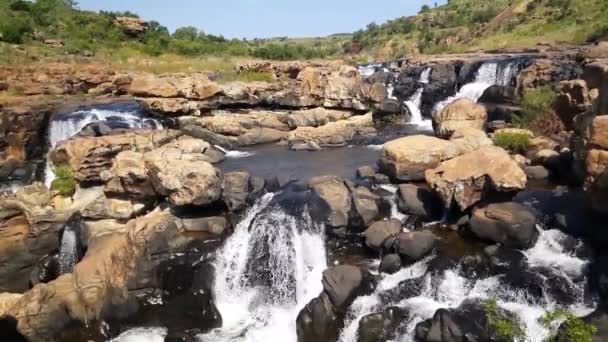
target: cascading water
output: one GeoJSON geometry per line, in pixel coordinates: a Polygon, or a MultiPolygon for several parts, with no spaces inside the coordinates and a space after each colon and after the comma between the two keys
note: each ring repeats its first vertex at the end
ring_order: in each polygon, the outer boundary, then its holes
{"type": "Polygon", "coordinates": [[[248,157],[256,154],[254,153],[256,152],[252,152],[233,150],[228,150],[218,145],[214,145],[217,149],[224,153],[225,158],[241,158],[248,157]]]}
{"type": "MultiPolygon", "coordinates": [[[[48,133],[48,146],[50,150],[56,147],[59,142],[66,140],[77,134],[84,128],[91,123],[100,122],[110,123],[110,126],[115,125],[127,128],[143,128],[162,129],[163,127],[160,121],[144,116],[138,105],[125,105],[121,106],[115,106],[110,109],[95,108],[57,115],[50,123],[48,133]]],[[[45,185],[50,186],[55,176],[50,161],[47,160],[45,175],[45,185]]]]}
{"type": "MultiPolygon", "coordinates": [[[[424,120],[421,113],[422,95],[424,90],[424,86],[420,86],[414,94],[407,100],[404,103],[408,109],[411,115],[411,119],[410,123],[417,125],[425,129],[432,129],[432,120],[424,120]]],[[[428,84],[430,80],[430,75],[432,71],[432,67],[428,67],[423,70],[420,76],[419,83],[424,84],[428,84]]]]}
{"type": "Polygon", "coordinates": [[[519,69],[520,61],[516,60],[508,60],[510,61],[498,62],[494,61],[490,62],[485,62],[479,67],[474,81],[463,86],[459,90],[455,95],[437,103],[434,108],[434,111],[439,111],[450,103],[462,98],[468,98],[476,103],[483,94],[485,90],[494,85],[508,86],[516,75],[519,69]]]}
{"type": "Polygon", "coordinates": [[[278,206],[272,204],[274,194],[266,194],[254,204],[246,216],[237,226],[233,234],[219,251],[215,264],[216,282],[214,287],[216,304],[223,317],[223,326],[199,337],[204,341],[297,341],[295,322],[300,310],[322,290],[321,282],[322,272],[327,267],[323,227],[313,223],[305,208],[301,215],[290,214],[278,206]]]}
{"type": "Polygon", "coordinates": [[[399,331],[405,331],[404,335],[399,337],[398,341],[413,341],[416,324],[431,318],[439,308],[458,308],[465,300],[475,299],[479,300],[496,299],[499,307],[515,315],[526,328],[526,341],[543,342],[551,333],[538,321],[544,314],[559,307],[565,307],[576,315],[582,316],[593,312],[596,304],[594,300],[586,298],[585,280],[583,274],[587,261],[567,252],[562,245],[567,236],[556,230],[541,231],[535,246],[525,252],[525,267],[537,270],[540,266],[558,278],[546,279],[540,296],[534,296],[522,288],[514,288],[512,284],[506,284],[503,274],[480,279],[473,279],[463,276],[458,268],[437,272],[428,272],[428,268],[433,256],[428,257],[392,275],[385,276],[373,294],[357,298],[349,310],[343,331],[340,337],[340,342],[356,342],[359,322],[365,315],[381,311],[395,306],[408,311],[409,319],[401,324],[399,331]],[[391,296],[389,292],[397,289],[402,282],[418,278],[422,286],[417,295],[409,296],[391,296]],[[546,288],[551,283],[567,283],[572,299],[563,301],[546,288]]]}
{"type": "Polygon", "coordinates": [[[62,236],[60,249],[58,259],[60,275],[61,274],[71,273],[75,264],[79,261],[81,250],[79,238],[81,221],[79,216],[75,216],[66,223],[62,236]]]}

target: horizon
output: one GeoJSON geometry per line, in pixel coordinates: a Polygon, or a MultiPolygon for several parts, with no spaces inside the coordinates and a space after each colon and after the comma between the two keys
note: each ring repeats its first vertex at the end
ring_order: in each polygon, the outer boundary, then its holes
{"type": "Polygon", "coordinates": [[[287,3],[280,0],[227,0],[221,3],[205,1],[181,0],[182,6],[169,6],[165,1],[155,0],[107,0],[100,4],[100,0],[80,0],[77,7],[83,10],[104,11],[129,11],[138,15],[146,21],[156,21],[173,32],[179,27],[192,26],[207,33],[227,38],[250,39],[258,38],[263,39],[282,37],[297,38],[307,38],[324,37],[336,34],[350,34],[373,22],[380,24],[399,17],[415,15],[423,5],[433,6],[446,4],[447,0],[379,0],[373,3],[362,0],[335,0],[329,3],[319,0],[309,0],[302,9],[295,3],[287,3]],[[198,15],[199,11],[207,15],[198,15]],[[306,25],[313,22],[316,25],[306,25]]]}

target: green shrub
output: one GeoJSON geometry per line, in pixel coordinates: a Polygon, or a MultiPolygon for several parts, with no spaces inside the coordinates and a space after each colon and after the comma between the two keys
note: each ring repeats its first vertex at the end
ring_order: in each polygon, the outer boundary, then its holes
{"type": "Polygon", "coordinates": [[[526,341],[526,330],[514,319],[500,314],[496,298],[489,298],[484,303],[489,330],[495,332],[499,341],[512,341],[516,340],[521,341],[526,341]]]}
{"type": "Polygon", "coordinates": [[[57,191],[61,196],[67,197],[73,195],[76,189],[77,182],[75,180],[69,167],[64,166],[60,166],[55,168],[55,178],[51,184],[51,190],[57,191]]]}
{"type": "Polygon", "coordinates": [[[500,147],[512,153],[523,153],[530,147],[531,143],[531,139],[529,135],[525,133],[507,132],[495,134],[493,140],[495,145],[500,147]]]}
{"type": "Polygon", "coordinates": [[[548,342],[556,342],[561,339],[557,338],[559,336],[570,342],[592,342],[594,336],[598,329],[592,324],[584,322],[583,320],[566,310],[560,308],[553,311],[547,312],[544,316],[539,319],[539,322],[544,325],[547,329],[554,329],[560,327],[555,323],[563,320],[562,327],[559,332],[553,334],[553,336],[548,339],[548,342]]]}
{"type": "Polygon", "coordinates": [[[521,113],[514,117],[514,123],[525,128],[534,128],[534,123],[542,119],[542,117],[552,112],[552,106],[557,94],[551,87],[547,86],[536,89],[527,90],[525,94],[520,98],[521,113]]]}

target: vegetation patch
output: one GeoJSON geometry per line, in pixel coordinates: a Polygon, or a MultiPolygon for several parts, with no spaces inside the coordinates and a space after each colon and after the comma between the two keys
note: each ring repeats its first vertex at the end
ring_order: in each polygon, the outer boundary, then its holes
{"type": "Polygon", "coordinates": [[[495,145],[500,147],[512,153],[524,153],[531,145],[531,139],[529,135],[525,133],[513,132],[502,132],[494,135],[493,140],[495,145]]]}
{"type": "Polygon", "coordinates": [[[484,301],[484,306],[486,314],[489,331],[494,331],[499,341],[526,341],[526,329],[518,323],[516,319],[504,315],[500,313],[497,301],[495,298],[491,298],[484,301]]]}
{"type": "Polygon", "coordinates": [[[236,81],[243,82],[272,82],[274,79],[273,74],[269,72],[264,72],[252,71],[246,70],[248,71],[234,72],[229,72],[220,74],[219,81],[222,82],[232,82],[236,81]]]}
{"type": "Polygon", "coordinates": [[[75,193],[77,183],[69,167],[65,166],[59,166],[54,169],[55,174],[55,178],[51,184],[51,190],[56,191],[62,196],[67,197],[71,196],[75,193]]]}
{"type": "Polygon", "coordinates": [[[559,329],[559,331],[551,336],[547,341],[548,342],[568,341],[571,342],[592,342],[594,336],[598,329],[593,324],[587,323],[570,312],[561,308],[548,312],[538,320],[548,329],[553,330],[559,329]]]}
{"type": "Polygon", "coordinates": [[[521,113],[514,115],[513,119],[513,123],[522,128],[528,129],[536,133],[543,135],[548,135],[563,130],[563,124],[559,118],[554,112],[552,108],[554,102],[556,98],[556,91],[552,88],[547,86],[536,89],[527,90],[525,94],[520,99],[521,113]]]}

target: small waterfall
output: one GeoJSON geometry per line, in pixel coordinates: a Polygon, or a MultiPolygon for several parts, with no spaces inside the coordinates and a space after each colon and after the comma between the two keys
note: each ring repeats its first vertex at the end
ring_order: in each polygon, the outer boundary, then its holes
{"type": "MultiPolygon", "coordinates": [[[[424,120],[421,112],[422,96],[424,90],[424,86],[420,86],[414,94],[407,100],[404,103],[408,109],[411,115],[411,119],[410,123],[421,127],[425,129],[432,129],[432,121],[428,119],[424,120]]],[[[432,71],[432,67],[428,67],[423,70],[420,76],[419,81],[420,84],[428,84],[430,80],[430,75],[432,71]]]]}
{"type": "Polygon", "coordinates": [[[66,223],[62,236],[58,260],[59,262],[59,270],[61,274],[71,273],[75,264],[79,261],[82,252],[81,243],[79,240],[80,236],[81,220],[77,214],[66,223]]]}
{"type": "Polygon", "coordinates": [[[521,63],[517,60],[508,60],[510,61],[498,62],[494,61],[490,62],[484,62],[478,70],[474,81],[463,86],[460,89],[455,95],[437,103],[434,108],[434,111],[439,111],[449,104],[461,98],[468,98],[476,103],[483,94],[485,90],[494,85],[508,86],[516,75],[517,72],[521,63]]]}
{"type": "Polygon", "coordinates": [[[295,321],[300,310],[322,290],[321,282],[322,272],[326,267],[324,228],[313,223],[306,210],[299,216],[295,216],[272,204],[274,194],[266,194],[257,201],[245,217],[237,226],[233,234],[219,251],[215,266],[216,282],[214,287],[216,304],[223,317],[223,326],[199,337],[205,341],[296,341],[295,321]]]}
{"type": "MultiPolygon", "coordinates": [[[[163,127],[160,121],[150,118],[144,117],[138,106],[128,105],[123,108],[118,107],[111,109],[107,109],[95,108],[57,115],[50,123],[48,133],[48,146],[50,151],[57,146],[57,144],[74,136],[89,124],[97,122],[104,122],[121,126],[127,128],[145,128],[162,129],[163,127]]],[[[50,160],[47,160],[45,175],[45,183],[49,188],[55,177],[50,160]]]]}
{"type": "Polygon", "coordinates": [[[214,145],[214,147],[223,153],[224,153],[225,158],[242,158],[251,156],[255,155],[255,152],[251,152],[234,150],[228,150],[218,145],[214,145]]]}
{"type": "MultiPolygon", "coordinates": [[[[390,307],[396,306],[405,309],[410,315],[408,320],[401,323],[399,331],[405,332],[397,341],[413,341],[416,324],[431,318],[439,308],[458,308],[465,300],[474,299],[483,300],[495,298],[499,307],[515,315],[526,328],[527,341],[542,342],[551,334],[538,320],[548,311],[564,306],[576,315],[581,316],[589,314],[595,310],[596,303],[588,298],[584,273],[587,260],[579,258],[566,251],[563,246],[568,236],[556,230],[541,231],[537,244],[529,250],[523,251],[526,258],[523,266],[533,273],[542,268],[557,278],[547,278],[545,274],[538,276],[545,281],[540,297],[534,296],[523,288],[516,288],[505,282],[505,274],[479,279],[473,279],[463,276],[459,268],[429,272],[428,268],[434,256],[430,256],[392,275],[385,275],[374,293],[370,295],[357,298],[350,308],[339,341],[344,342],[357,342],[357,330],[361,319],[366,315],[384,310],[390,307]],[[422,286],[418,294],[406,296],[391,294],[391,290],[398,292],[401,283],[407,280],[415,281],[422,286]],[[565,283],[572,298],[563,301],[547,288],[552,283],[565,283]]],[[[412,285],[404,284],[408,288],[412,285]]]]}

